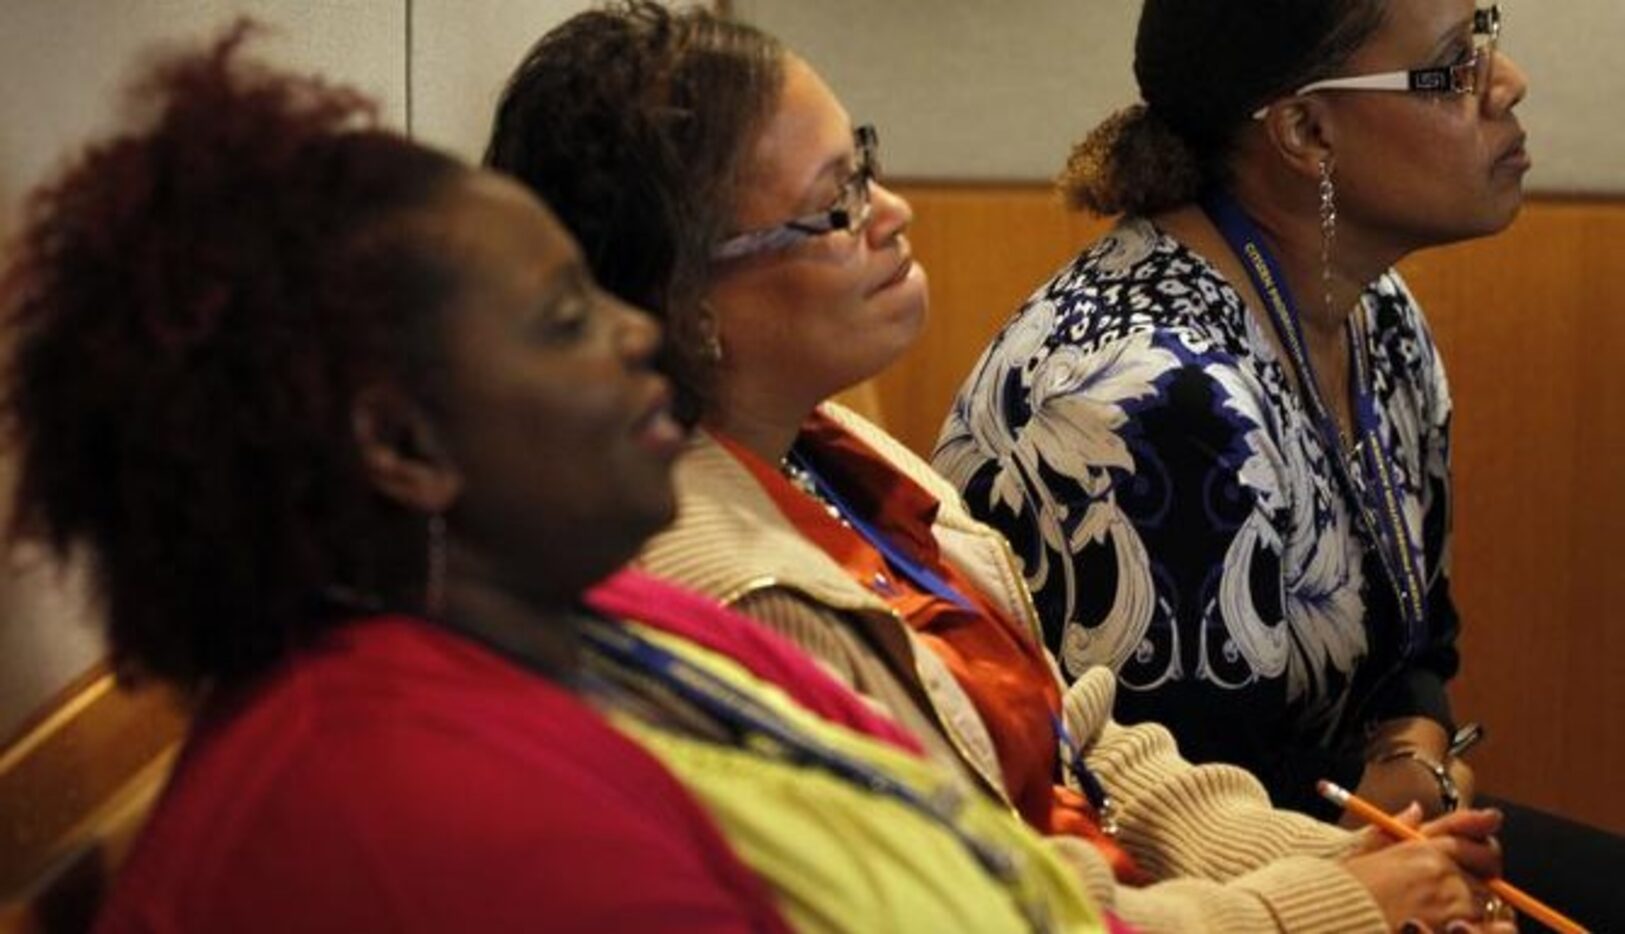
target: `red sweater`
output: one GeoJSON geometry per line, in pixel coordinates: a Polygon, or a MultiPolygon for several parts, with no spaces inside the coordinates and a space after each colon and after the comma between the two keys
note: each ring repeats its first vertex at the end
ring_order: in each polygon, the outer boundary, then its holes
{"type": "MultiPolygon", "coordinates": [[[[770,891],[737,860],[708,817],[664,768],[566,690],[449,631],[399,615],[348,623],[235,697],[215,703],[196,725],[165,794],[114,890],[100,923],[100,931],[604,931],[784,931],[770,891]]],[[[741,654],[746,666],[794,678],[803,701],[838,719],[908,742],[808,664],[752,626],[742,636],[732,621],[635,574],[609,581],[593,601],[614,608],[666,595],[685,621],[660,626],[661,606],[641,605],[640,619],[662,628],[716,631],[710,639],[741,654]]]]}

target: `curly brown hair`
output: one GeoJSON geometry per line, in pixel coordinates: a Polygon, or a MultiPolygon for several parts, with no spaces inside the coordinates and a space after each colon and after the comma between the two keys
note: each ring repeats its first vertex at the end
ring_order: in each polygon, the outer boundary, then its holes
{"type": "Polygon", "coordinates": [[[105,614],[115,660],[126,673],[155,676],[192,688],[249,677],[332,622],[315,608],[323,589],[337,584],[377,593],[398,577],[423,574],[385,547],[412,518],[371,491],[363,475],[350,427],[351,404],[360,388],[383,379],[417,387],[433,362],[430,329],[455,285],[454,274],[414,244],[399,221],[424,208],[465,166],[374,126],[375,106],[357,92],[243,61],[239,50],[254,28],[241,22],[207,49],[166,59],[134,91],[144,117],[132,129],[92,146],[29,200],[10,262],[0,276],[0,308],[15,337],[4,378],[4,414],[19,460],[12,538],[41,538],[63,557],[84,550],[105,614]]]}
{"type": "Polygon", "coordinates": [[[598,281],[613,294],[662,318],[667,336],[663,365],[677,386],[679,414],[690,422],[714,402],[714,361],[706,353],[707,333],[700,323],[702,298],[710,283],[712,247],[730,232],[735,211],[737,178],[749,144],[770,115],[783,83],[785,51],[776,38],[698,7],[675,12],[658,3],[634,0],[576,15],[543,36],[527,53],[501,96],[484,162],[519,179],[546,201],[578,241],[598,281]]]}
{"type": "Polygon", "coordinates": [[[1226,164],[1238,132],[1256,108],[1308,82],[1334,73],[1381,25],[1388,0],[1145,0],[1137,30],[1134,69],[1144,103],[1113,114],[1076,144],[1057,182],[1069,205],[1100,214],[1151,214],[1193,201],[1207,187],[1227,180],[1226,164]]]}

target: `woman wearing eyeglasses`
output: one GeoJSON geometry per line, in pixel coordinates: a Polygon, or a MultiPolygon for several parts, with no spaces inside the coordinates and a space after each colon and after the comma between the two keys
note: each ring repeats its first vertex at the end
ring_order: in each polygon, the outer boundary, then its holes
{"type": "Polygon", "coordinates": [[[1070,678],[1103,664],[1118,671],[1117,715],[1167,725],[1193,760],[1239,763],[1261,778],[1278,804],[1333,818],[1314,790],[1327,777],[1394,811],[1418,801],[1434,815],[1472,797],[1471,769],[1450,754],[1452,717],[1444,686],[1457,670],[1457,615],[1448,590],[1450,391],[1424,316],[1392,266],[1414,250],[1499,232],[1518,214],[1530,161],[1515,110],[1528,89],[1522,71],[1497,48],[1500,13],[1465,0],[1324,0],[1307,3],[1146,0],[1139,25],[1135,65],[1144,103],[1109,118],[1075,148],[1061,183],[1073,205],[1125,219],[1036,293],[995,340],[959,393],[933,461],[962,490],[973,513],[1006,532],[1022,557],[1050,645],[1070,678]]]}
{"type": "MultiPolygon", "coordinates": [[[[878,372],[914,341],[925,319],[926,282],[907,245],[910,207],[874,179],[877,136],[857,127],[810,66],[761,33],[697,9],[676,14],[655,4],[631,3],[579,15],[541,39],[513,76],[500,104],[486,161],[521,177],[555,205],[607,287],[656,309],[668,325],[667,359],[701,427],[678,466],[679,519],[645,548],[640,564],[719,599],[789,636],[919,736],[931,754],[965,774],[967,792],[997,799],[1058,840],[1095,898],[1144,930],[1384,930],[1414,916],[1433,924],[1481,914],[1483,902],[1446,853],[1489,872],[1499,856],[1483,839],[1494,827],[1493,814],[1461,814],[1432,827],[1437,842],[1391,848],[1270,807],[1259,786],[1237,769],[1193,769],[1179,758],[1163,729],[1110,724],[1112,677],[1102,672],[1063,693],[1041,646],[1021,575],[1001,537],[964,513],[953,490],[892,438],[826,399],[878,372]]],[[[723,788],[711,803],[726,812],[735,794],[723,788]]]]}
{"type": "MultiPolygon", "coordinates": [[[[1473,799],[1473,771],[1455,755],[1477,729],[1454,730],[1445,684],[1457,670],[1457,615],[1449,590],[1451,394],[1423,313],[1392,266],[1414,251],[1500,232],[1517,216],[1530,161],[1516,111],[1528,89],[1523,71],[1499,49],[1501,10],[1466,0],[1258,2],[1247,0],[1146,0],[1139,23],[1135,67],[1143,102],[1103,122],[1075,148],[1060,184],[1075,207],[1125,218],[1038,291],[997,336],[957,397],[932,459],[978,518],[1004,531],[1021,557],[1045,636],[1069,681],[1104,664],[1118,671],[1117,717],[1168,725],[1191,760],[1239,763],[1261,778],[1277,805],[1335,818],[1314,784],[1327,777],[1394,811],[1415,802],[1434,815],[1473,799]]],[[[1625,862],[1625,839],[1500,801],[1507,813],[1508,874],[1599,926],[1625,922],[1625,899],[1597,876],[1563,868],[1625,862]]]]}

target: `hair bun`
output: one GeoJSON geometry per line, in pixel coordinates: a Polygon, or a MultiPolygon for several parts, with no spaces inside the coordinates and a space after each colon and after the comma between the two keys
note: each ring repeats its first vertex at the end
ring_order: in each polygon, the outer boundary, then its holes
{"type": "Polygon", "coordinates": [[[1144,215],[1158,212],[1195,199],[1205,182],[1200,163],[1188,144],[1147,106],[1139,103],[1109,116],[1075,146],[1056,182],[1068,206],[1102,215],[1124,214],[1144,215]]]}

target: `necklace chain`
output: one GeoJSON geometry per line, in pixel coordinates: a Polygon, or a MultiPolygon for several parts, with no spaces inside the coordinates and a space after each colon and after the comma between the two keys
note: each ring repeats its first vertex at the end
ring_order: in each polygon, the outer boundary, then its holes
{"type": "Polygon", "coordinates": [[[807,469],[795,463],[787,456],[780,460],[779,467],[781,473],[798,490],[821,505],[830,516],[847,528],[851,528],[851,524],[832,499],[825,495],[812,475],[807,469]]]}

